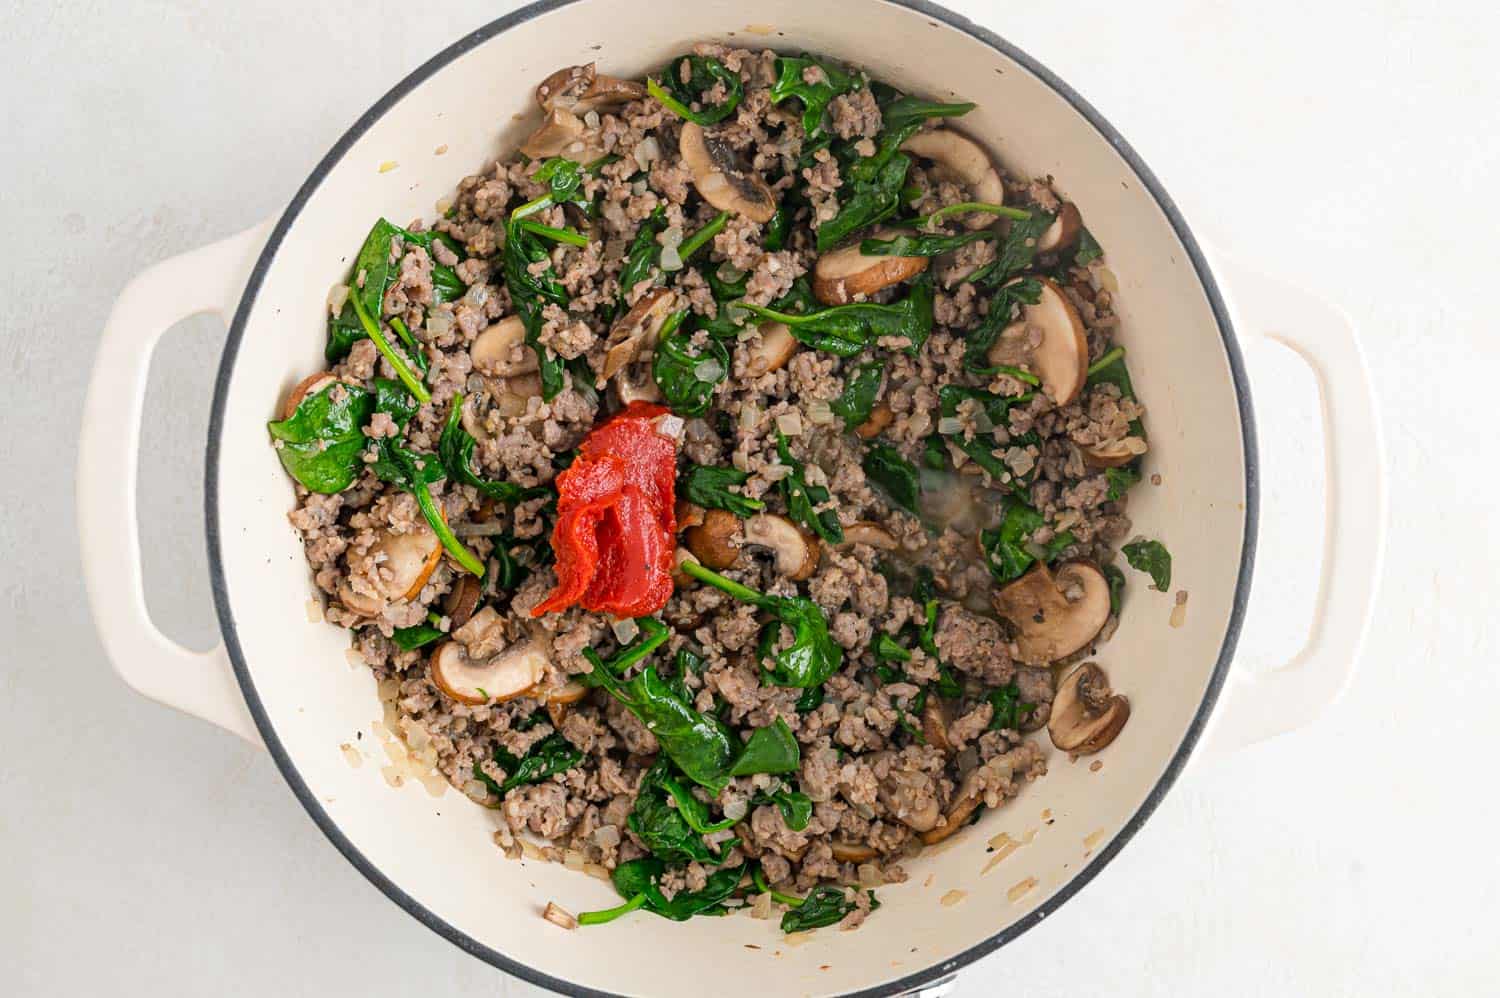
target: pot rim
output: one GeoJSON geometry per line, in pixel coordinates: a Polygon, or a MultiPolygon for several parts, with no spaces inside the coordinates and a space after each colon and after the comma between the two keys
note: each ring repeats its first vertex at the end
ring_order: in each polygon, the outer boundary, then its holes
{"type": "MultiPolygon", "coordinates": [[[[467,953],[507,973],[560,994],[590,998],[625,998],[617,993],[584,987],[542,972],[486,946],[438,916],[390,880],[345,835],[316,799],[282,744],[261,701],[241,649],[229,601],[221,547],[222,533],[218,507],[220,447],[229,384],[247,322],[266,274],[292,223],[348,149],[392,106],[454,60],[519,24],[582,0],[536,0],[463,36],[410,73],[359,117],[315,167],[282,214],[258,258],[231,323],[215,382],[206,450],[205,513],[211,589],[224,644],[251,715],[280,772],[311,818],[336,849],[373,885],[414,918],[467,953]]],[[[1248,379],[1228,311],[1201,250],[1179,209],[1135,150],[1089,102],[1038,61],[992,31],[928,0],[878,0],[933,18],[974,38],[1024,67],[1054,91],[1111,143],[1161,210],[1183,246],[1209,302],[1228,360],[1241,425],[1245,467],[1244,533],[1234,597],[1221,648],[1204,696],[1175,753],[1139,808],[1105,848],[1046,901],[1014,923],[955,956],[895,980],[847,994],[854,998],[900,995],[944,978],[1017,938],[1059,908],[1107,866],[1156,809],[1179,776],[1206,725],[1226,679],[1243,624],[1256,550],[1259,507],[1258,449],[1248,379]]]]}

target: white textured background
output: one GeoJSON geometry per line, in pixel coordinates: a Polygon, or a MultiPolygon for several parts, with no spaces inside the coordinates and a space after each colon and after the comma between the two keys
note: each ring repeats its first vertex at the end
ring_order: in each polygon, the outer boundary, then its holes
{"type": "MultiPolygon", "coordinates": [[[[1190,773],[1116,862],[1054,918],[964,974],[962,995],[1475,995],[1500,993],[1497,730],[1500,713],[1495,416],[1500,335],[1492,306],[1500,215],[1500,81],[1493,64],[1500,21],[1490,4],[1371,1],[951,3],[1031,52],[1092,100],[1155,169],[1199,232],[1344,304],[1359,324],[1382,402],[1392,471],[1390,551],[1371,642],[1351,693],[1314,727],[1190,773]]],[[[267,758],[227,735],[130,694],[105,664],[82,599],[71,495],[74,440],[86,370],[110,301],[146,265],[236,231],[279,210],[344,127],[395,82],[448,42],[510,6],[481,0],[204,3],[56,0],[3,5],[0,24],[6,55],[0,86],[0,366],[6,399],[0,501],[0,993],[12,995],[531,995],[418,926],[344,864],[303,813],[267,758]]],[[[224,329],[194,320],[167,336],[152,373],[141,487],[152,609],[170,634],[203,648],[214,641],[200,511],[206,410],[224,329]]],[[[1286,358],[1261,348],[1251,353],[1268,485],[1257,587],[1241,663],[1252,669],[1295,647],[1308,614],[1319,449],[1308,376],[1286,358]]]]}

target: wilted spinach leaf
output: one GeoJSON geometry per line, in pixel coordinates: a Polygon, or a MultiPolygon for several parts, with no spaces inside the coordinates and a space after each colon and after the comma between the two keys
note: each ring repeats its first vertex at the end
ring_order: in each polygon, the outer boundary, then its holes
{"type": "Polygon", "coordinates": [[[988,726],[989,730],[1018,729],[1024,718],[1036,710],[1037,704],[1021,702],[1019,688],[1014,683],[991,690],[986,697],[993,709],[992,720],[988,726]]]}
{"type": "Polygon", "coordinates": [[[808,138],[816,138],[823,130],[823,122],[828,105],[835,97],[857,89],[861,86],[860,78],[842,71],[832,65],[807,56],[798,58],[783,57],[776,59],[777,79],[770,91],[771,101],[778,104],[789,97],[799,98],[803,105],[802,125],[808,138]],[[807,82],[808,75],[820,78],[815,82],[807,82]]]}
{"type": "Polygon", "coordinates": [[[731,840],[718,851],[709,846],[701,836],[724,830],[736,824],[732,818],[716,823],[709,822],[707,805],[695,797],[676,777],[671,761],[663,754],[643,778],[632,812],[627,820],[628,826],[654,855],[671,865],[695,861],[716,866],[727,856],[727,849],[738,840],[731,840]]]}
{"type": "Polygon", "coordinates": [[[619,864],[613,875],[613,883],[618,893],[627,899],[625,904],[603,911],[582,913],[577,917],[580,925],[604,924],[640,907],[674,921],[684,921],[696,915],[723,915],[727,910],[723,904],[737,889],[744,873],[743,866],[719,870],[709,876],[704,887],[696,892],[678,892],[669,901],[660,890],[659,883],[666,869],[662,861],[654,857],[646,857],[619,864]]]}
{"type": "Polygon", "coordinates": [[[733,486],[742,486],[749,480],[749,473],[732,467],[719,467],[691,465],[680,479],[680,489],[683,496],[690,501],[702,507],[725,509],[745,519],[766,508],[762,500],[748,498],[730,490],[733,486]]]}
{"type": "Polygon", "coordinates": [[[486,774],[478,762],[473,767],[474,777],[486,785],[490,791],[503,799],[515,787],[540,782],[553,775],[581,765],[585,754],[568,742],[559,732],[554,732],[532,746],[521,759],[497,745],[493,753],[493,761],[507,773],[504,782],[498,783],[486,774]]]}
{"type": "Polygon", "coordinates": [[[683,119],[705,126],[722,121],[735,111],[743,96],[743,86],[739,74],[728,69],[717,59],[708,56],[684,55],[671,61],[663,72],[661,82],[648,77],[647,88],[652,97],[683,119]],[[721,82],[725,87],[725,101],[717,105],[708,104],[705,94],[721,82]],[[690,105],[696,101],[702,105],[703,111],[693,111],[690,105]]]}
{"type": "Polygon", "coordinates": [[[919,515],[920,482],[917,470],[895,447],[880,442],[869,446],[862,463],[862,467],[868,479],[882,491],[895,504],[913,515],[919,515]]]}
{"type": "Polygon", "coordinates": [[[269,422],[267,428],[273,438],[281,443],[276,452],[285,470],[311,492],[334,495],[351,485],[363,469],[362,455],[367,441],[362,429],[374,411],[374,396],[361,387],[335,382],[316,393],[305,396],[289,419],[269,422]]]}
{"type": "Polygon", "coordinates": [[[687,313],[683,311],[670,316],[660,332],[652,364],[653,379],[673,412],[685,417],[696,417],[705,414],[711,406],[715,388],[727,378],[731,362],[725,346],[717,339],[707,335],[701,345],[694,345],[692,332],[681,327],[687,313]]]}
{"type": "Polygon", "coordinates": [[[980,531],[980,546],[985,556],[986,565],[997,585],[1003,585],[1023,575],[1038,559],[1037,549],[1043,554],[1043,560],[1050,563],[1065,549],[1074,543],[1074,536],[1068,531],[1059,532],[1047,545],[1034,546],[1031,537],[1045,522],[1042,514],[1018,498],[1009,496],[1001,499],[1001,518],[999,527],[980,531]]]}
{"type": "Polygon", "coordinates": [[[777,434],[778,459],[781,464],[792,469],[778,484],[792,519],[804,524],[829,543],[838,544],[843,542],[843,530],[835,508],[818,509],[831,501],[831,493],[823,485],[810,485],[806,479],[805,465],[792,455],[786,436],[778,427],[777,434]]]}
{"type": "Polygon", "coordinates": [[[1151,540],[1136,540],[1122,546],[1121,550],[1132,568],[1149,574],[1154,582],[1152,588],[1165,593],[1171,583],[1172,562],[1171,555],[1159,541],[1151,540]]]}
{"type": "Polygon", "coordinates": [[[800,749],[789,727],[783,719],[777,718],[772,724],[755,730],[745,744],[730,771],[731,776],[743,776],[761,773],[776,774],[796,771],[800,764],[800,749]]]}
{"type": "Polygon", "coordinates": [[[846,429],[851,429],[865,422],[869,419],[879,392],[885,366],[884,361],[875,360],[862,363],[846,376],[844,392],[830,403],[830,409],[843,419],[846,429]]]}
{"type": "MultiPolygon", "coordinates": [[[[781,928],[784,933],[798,932],[836,924],[857,907],[853,900],[846,900],[844,888],[825,884],[815,887],[801,903],[784,914],[781,920],[781,928]]],[[[877,909],[880,904],[873,891],[867,891],[871,911],[877,909]]]]}
{"type": "Polygon", "coordinates": [[[425,622],[407,627],[393,629],[392,642],[403,651],[412,651],[443,638],[446,634],[436,626],[441,618],[435,613],[429,612],[425,622]]]}
{"type": "Polygon", "coordinates": [[[450,412],[439,440],[438,457],[450,481],[473,486],[483,494],[499,502],[513,503],[547,492],[544,488],[528,489],[511,482],[484,479],[473,470],[472,457],[477,442],[464,428],[461,421],[464,396],[459,392],[453,396],[450,412]]]}
{"type": "Polygon", "coordinates": [[[1108,484],[1107,491],[1107,498],[1111,501],[1117,501],[1125,496],[1128,490],[1140,481],[1141,477],[1140,473],[1130,466],[1110,468],[1105,470],[1105,476],[1108,484]]]}
{"type": "Polygon", "coordinates": [[[908,338],[906,352],[915,355],[931,333],[933,318],[933,293],[930,278],[925,274],[912,281],[908,297],[892,304],[856,303],[826,308],[803,315],[798,315],[748,303],[739,306],[764,319],[785,323],[798,342],[840,357],[850,357],[861,353],[876,339],[887,336],[908,338]]]}
{"type": "Polygon", "coordinates": [[[965,346],[964,365],[972,373],[990,372],[988,351],[997,340],[1001,332],[1014,321],[1023,305],[1034,305],[1040,301],[1041,284],[1034,279],[1028,278],[996,288],[990,301],[989,310],[983,320],[967,337],[965,346]]]}

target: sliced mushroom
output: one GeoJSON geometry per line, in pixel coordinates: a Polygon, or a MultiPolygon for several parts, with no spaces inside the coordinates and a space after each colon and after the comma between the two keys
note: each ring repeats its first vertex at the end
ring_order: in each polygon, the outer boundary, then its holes
{"type": "Polygon", "coordinates": [[[482,594],[482,588],[479,578],[469,574],[465,574],[457,580],[447,596],[444,606],[445,614],[450,618],[450,628],[459,628],[469,621],[478,607],[482,594]]]}
{"type": "Polygon", "coordinates": [[[881,525],[872,521],[862,520],[854,523],[844,528],[844,547],[856,544],[864,544],[880,550],[896,550],[900,546],[895,537],[881,525]]]}
{"type": "Polygon", "coordinates": [[[1079,755],[1095,753],[1110,744],[1124,726],[1130,715],[1129,700],[1122,695],[1113,693],[1106,675],[1096,663],[1088,662],[1079,666],[1064,678],[1057,692],[1048,726],[1049,737],[1058,749],[1079,755]]]}
{"type": "Polygon", "coordinates": [[[580,682],[571,679],[559,687],[545,691],[533,690],[527,694],[543,701],[550,720],[554,728],[560,730],[567,713],[567,708],[587,696],[589,689],[580,682]]]}
{"type": "Polygon", "coordinates": [[[522,414],[527,410],[529,399],[542,395],[542,385],[539,372],[516,375],[496,382],[495,403],[503,416],[510,417],[522,414]]]}
{"type": "Polygon", "coordinates": [[[785,365],[798,348],[798,342],[785,324],[778,322],[766,322],[759,325],[760,338],[748,351],[746,369],[749,376],[756,377],[776,371],[785,365]]]}
{"type": "Polygon", "coordinates": [[[1037,305],[1023,305],[1021,317],[1005,329],[987,354],[990,364],[1014,363],[1018,345],[1027,351],[1029,362],[1041,379],[1045,391],[1059,406],[1071,403],[1082,390],[1087,376],[1088,362],[1088,345],[1082,321],[1076,309],[1054,282],[1047,278],[1034,278],[1042,287],[1037,305]],[[1040,329],[1040,342],[1031,347],[1028,328],[1040,329]]]}
{"type": "Polygon", "coordinates": [[[1019,629],[1018,645],[1021,661],[1030,664],[1046,664],[1068,657],[1088,645],[1102,628],[1110,613],[1109,588],[1106,578],[1092,563],[1073,560],[1062,565],[1054,573],[1041,561],[1023,576],[1001,589],[993,598],[994,609],[1019,629]]]}
{"type": "Polygon", "coordinates": [[[703,523],[685,530],[683,537],[686,546],[695,558],[710,569],[721,571],[735,565],[739,559],[740,549],[736,542],[741,535],[742,525],[738,517],[726,510],[714,509],[706,511],[703,523]]]}
{"type": "Polygon", "coordinates": [[[925,845],[934,845],[946,839],[963,827],[983,800],[978,794],[963,794],[950,807],[941,824],[924,832],[920,836],[925,845]]]}
{"type": "Polygon", "coordinates": [[[865,843],[855,843],[836,840],[831,843],[832,858],[839,862],[863,863],[874,860],[878,854],[877,850],[865,843]]]}
{"type": "Polygon", "coordinates": [[[876,405],[871,411],[869,418],[855,428],[856,435],[863,439],[871,439],[878,435],[892,422],[894,413],[887,405],[876,405]]]}
{"type": "Polygon", "coordinates": [[[504,377],[533,372],[538,369],[537,352],[525,346],[525,325],[520,316],[509,316],[488,327],[475,338],[470,347],[470,355],[474,368],[484,374],[504,377]]]}
{"type": "Polygon", "coordinates": [[[609,383],[611,396],[623,407],[635,401],[660,402],[664,399],[652,374],[650,364],[643,362],[627,364],[609,383]]]}
{"type": "Polygon", "coordinates": [[[555,72],[542,81],[535,91],[536,102],[544,110],[563,109],[579,115],[604,107],[614,106],[645,97],[647,92],[643,84],[596,73],[595,63],[585,65],[566,67],[555,72]]]}
{"type": "Polygon", "coordinates": [[[921,774],[895,770],[877,785],[877,796],[893,817],[918,832],[926,832],[937,826],[942,817],[941,807],[936,797],[932,795],[929,780],[921,774]]]}
{"type": "MultiPolygon", "coordinates": [[[[927,257],[912,256],[866,255],[860,250],[859,242],[819,256],[814,269],[812,287],[815,297],[824,304],[841,305],[866,298],[880,290],[907,280],[926,270],[930,262],[927,257]]],[[[868,238],[889,239],[899,234],[896,230],[884,229],[872,233],[868,238]]]]}
{"type": "Polygon", "coordinates": [[[642,350],[653,347],[662,326],[676,305],[676,296],[672,289],[657,287],[644,294],[628,312],[614,323],[606,341],[604,365],[598,382],[600,387],[619,370],[634,360],[642,350]]]}
{"type": "Polygon", "coordinates": [[[429,675],[434,685],[453,700],[469,705],[478,705],[503,702],[528,694],[542,678],[548,663],[547,655],[536,642],[528,640],[515,644],[487,660],[473,661],[460,641],[449,640],[444,642],[433,651],[429,659],[429,675]]]}
{"type": "Polygon", "coordinates": [[[284,403],[282,413],[282,420],[291,419],[304,399],[320,392],[338,379],[326,371],[311,375],[299,382],[288,395],[284,403]]]}
{"type": "Polygon", "coordinates": [[[774,554],[776,571],[792,581],[801,581],[811,577],[817,568],[820,555],[820,546],[816,538],[807,536],[791,520],[776,514],[759,513],[749,518],[743,523],[743,546],[767,549],[774,554]]]}
{"type": "Polygon", "coordinates": [[[590,163],[605,155],[596,130],[588,128],[581,119],[571,112],[562,108],[553,108],[548,112],[541,125],[520,147],[520,151],[533,160],[540,160],[560,155],[577,163],[590,163]]]}
{"type": "Polygon", "coordinates": [[[769,222],[776,212],[776,200],[768,186],[756,175],[738,169],[732,149],[718,137],[705,132],[702,127],[691,121],[683,124],[679,145],[680,153],[699,193],[710,205],[722,211],[732,211],[759,223],[769,222]]]}
{"type": "Polygon", "coordinates": [[[340,601],[349,609],[370,616],[379,614],[387,603],[415,599],[441,560],[443,549],[436,535],[424,521],[414,525],[411,530],[401,533],[385,530],[369,549],[365,556],[378,566],[375,581],[378,594],[358,593],[346,582],[339,588],[340,601]]]}
{"type": "Polygon", "coordinates": [[[1061,207],[1053,223],[1045,230],[1037,241],[1037,251],[1044,253],[1052,253],[1071,245],[1077,240],[1082,227],[1081,213],[1072,202],[1064,202],[1061,207]]]}
{"type": "Polygon", "coordinates": [[[1085,463],[1096,468],[1115,468],[1124,466],[1145,453],[1148,448],[1145,440],[1135,436],[1128,436],[1120,440],[1080,448],[1085,463]]]}
{"type": "Polygon", "coordinates": [[[956,750],[948,736],[948,726],[952,721],[945,701],[939,696],[929,695],[922,712],[922,731],[927,744],[937,748],[950,757],[956,750]]]}
{"type": "MultiPolygon", "coordinates": [[[[974,200],[994,204],[1004,204],[1004,185],[985,150],[973,141],[955,131],[940,128],[914,134],[901,145],[902,150],[931,161],[939,167],[939,175],[945,174],[966,186],[974,200]]],[[[993,216],[975,213],[966,218],[966,224],[971,228],[982,228],[995,222],[993,216]]]]}
{"type": "Polygon", "coordinates": [[[688,528],[703,524],[707,512],[703,507],[685,499],[678,499],[675,505],[674,514],[678,532],[680,533],[688,528]]]}

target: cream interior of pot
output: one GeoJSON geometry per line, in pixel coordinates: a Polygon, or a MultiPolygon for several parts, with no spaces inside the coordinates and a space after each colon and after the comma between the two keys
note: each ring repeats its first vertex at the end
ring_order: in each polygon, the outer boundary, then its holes
{"type": "Polygon", "coordinates": [[[276,251],[243,329],[225,402],[218,497],[227,598],[246,666],[274,732],[326,819],[383,875],[437,919],[513,961],[572,985],[630,994],[697,995],[712,980],[737,993],[822,994],[879,986],[950,960],[1027,917],[1105,852],[1158,783],[1201,705],[1230,619],[1244,532],[1245,465],[1236,397],[1223,343],[1201,283],[1166,217],[1109,141],[1043,81],[976,38],[914,11],[869,0],[709,2],[674,5],[669,16],[653,16],[646,5],[584,0],[515,25],[451,60],[374,120],[311,194],[276,251]],[[288,388],[323,365],[325,300],[375,218],[430,218],[457,181],[521,140],[537,118],[531,90],[552,69],[595,60],[612,74],[639,75],[705,37],[784,51],[816,50],[861,64],[877,77],[922,95],[979,102],[962,122],[1010,171],[1054,176],[1109,254],[1136,391],[1146,403],[1152,448],[1146,471],[1162,478],[1131,493],[1135,530],[1165,540],[1174,557],[1174,587],[1191,593],[1181,626],[1172,626],[1173,595],[1148,591],[1146,576],[1133,572],[1123,623],[1097,657],[1133,705],[1131,722],[1105,753],[1073,762],[1050,747],[1049,775],[957,837],[909,862],[910,882],[880,889],[883,906],[859,931],[822,930],[794,946],[784,942],[775,921],[738,915],[679,924],[642,913],[603,927],[567,932],[540,917],[548,900],[576,913],[618,903],[609,884],[543,861],[505,859],[490,837],[498,817],[450,789],[439,798],[414,779],[394,789],[381,774],[387,761],[371,728],[382,713],[371,674],[346,662],[347,632],[307,620],[311,583],[298,539],[285,519],[294,497],[263,428],[288,388]],[[1028,843],[992,867],[988,841],[1002,833],[1028,843]],[[352,766],[345,743],[365,757],[352,766]]]}

